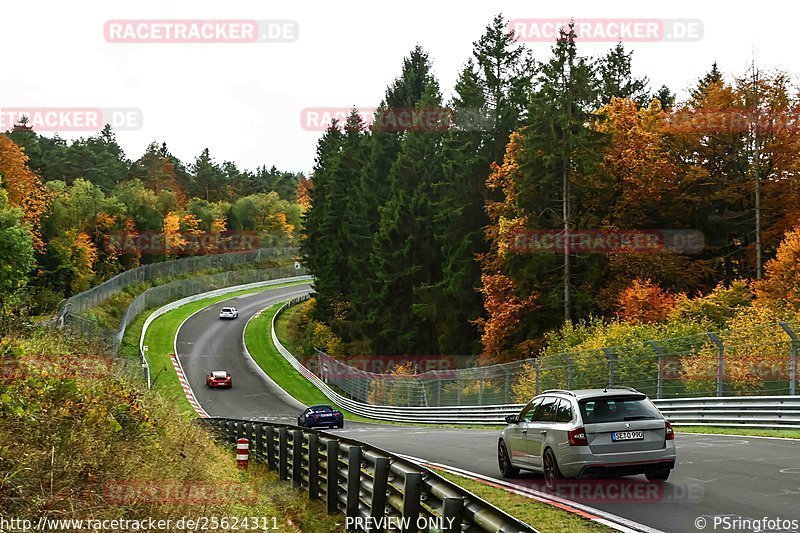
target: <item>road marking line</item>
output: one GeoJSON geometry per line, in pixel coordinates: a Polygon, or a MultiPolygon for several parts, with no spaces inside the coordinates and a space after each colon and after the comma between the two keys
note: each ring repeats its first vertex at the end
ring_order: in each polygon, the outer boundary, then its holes
{"type": "Polygon", "coordinates": [[[201,418],[209,418],[209,416],[199,403],[196,398],[191,387],[186,379],[184,371],[177,354],[172,353],[170,357],[182,388],[187,399],[190,405],[197,413],[201,418]]]}
{"type": "Polygon", "coordinates": [[[517,494],[583,517],[624,533],[663,533],[662,531],[592,507],[552,495],[462,469],[429,461],[411,456],[398,454],[399,456],[418,463],[424,466],[445,471],[517,494]]]}

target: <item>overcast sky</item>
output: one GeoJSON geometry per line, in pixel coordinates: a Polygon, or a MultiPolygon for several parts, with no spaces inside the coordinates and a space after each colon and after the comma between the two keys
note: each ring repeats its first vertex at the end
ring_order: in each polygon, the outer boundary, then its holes
{"type": "MultiPolygon", "coordinates": [[[[744,73],[754,52],[762,68],[778,68],[794,73],[800,73],[793,2],[766,0],[757,3],[671,0],[666,2],[592,0],[547,2],[500,0],[477,2],[437,0],[306,2],[230,0],[45,1],[28,0],[24,2],[4,2],[0,8],[2,64],[0,75],[0,109],[26,107],[134,108],[141,111],[143,122],[139,129],[118,132],[118,139],[130,157],[137,158],[151,140],[166,141],[174,154],[188,163],[206,146],[218,161],[232,160],[244,169],[267,163],[287,170],[308,171],[312,168],[318,132],[305,130],[300,117],[306,108],[375,107],[388,84],[399,72],[402,59],[416,43],[429,52],[445,96],[449,96],[457,74],[470,55],[472,45],[495,14],[501,12],[509,19],[554,18],[695,19],[702,22],[703,38],[689,42],[633,42],[635,73],[649,76],[653,88],[665,83],[681,95],[716,59],[725,73],[744,73]],[[294,42],[215,44],[112,43],[103,35],[106,21],[131,19],[240,19],[296,21],[300,34],[294,42]]],[[[528,42],[538,60],[547,58],[550,43],[528,42]]],[[[589,55],[600,53],[615,43],[582,44],[581,49],[589,55]]],[[[86,133],[63,132],[62,136],[72,138],[86,133]]]]}

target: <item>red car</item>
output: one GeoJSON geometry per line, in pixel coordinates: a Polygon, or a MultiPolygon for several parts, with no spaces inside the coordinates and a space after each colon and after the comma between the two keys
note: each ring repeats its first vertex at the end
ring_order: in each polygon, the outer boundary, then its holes
{"type": "Polygon", "coordinates": [[[232,382],[231,375],[226,371],[213,371],[208,374],[206,378],[207,386],[212,389],[217,388],[232,388],[232,382]]]}

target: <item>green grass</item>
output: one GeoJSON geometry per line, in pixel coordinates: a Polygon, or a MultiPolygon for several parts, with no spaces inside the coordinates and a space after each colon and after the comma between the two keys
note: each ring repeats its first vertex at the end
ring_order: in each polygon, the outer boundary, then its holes
{"type": "MultiPolygon", "coordinates": [[[[151,372],[151,380],[155,380],[153,388],[165,397],[178,405],[180,412],[188,417],[195,418],[196,414],[186,398],[170,359],[169,354],[174,352],[174,339],[181,323],[192,314],[210,305],[232,298],[287,286],[301,284],[307,282],[294,282],[282,284],[243,290],[201,300],[184,305],[157,318],[149,326],[144,342],[148,349],[146,356],[151,372]]],[[[138,354],[138,340],[145,317],[152,313],[143,313],[126,333],[126,337],[130,335],[135,336],[136,349],[138,354]],[[141,323],[136,327],[141,318],[141,323]]]]}
{"type": "Polygon", "coordinates": [[[758,436],[765,437],[788,438],[800,439],[800,430],[784,429],[764,429],[746,428],[724,427],[700,426],[675,426],[676,433],[695,433],[724,434],[746,436],[758,436]]]}
{"type": "MultiPolygon", "coordinates": [[[[314,385],[299,373],[280,355],[272,341],[270,331],[272,318],[283,304],[278,303],[261,312],[250,321],[245,331],[245,341],[249,353],[259,366],[282,388],[300,402],[306,405],[323,404],[331,403],[329,399],[314,385]]],[[[356,415],[340,408],[347,420],[367,422],[380,422],[356,415]]],[[[285,320],[283,326],[285,329],[285,320]]]]}
{"type": "MultiPolygon", "coordinates": [[[[263,311],[251,320],[245,332],[245,342],[250,354],[256,362],[281,388],[305,405],[321,404],[331,404],[330,400],[314,385],[295,370],[280,354],[272,342],[270,330],[272,318],[283,303],[278,303],[263,311]]],[[[463,429],[500,430],[503,426],[424,424],[417,423],[413,424],[380,420],[363,417],[340,408],[347,420],[380,424],[403,426],[415,425],[434,428],[463,429]]],[[[276,321],[276,332],[278,337],[291,352],[297,353],[296,343],[292,341],[288,332],[288,323],[292,313],[297,311],[300,306],[286,310],[276,321]]]]}
{"type": "Polygon", "coordinates": [[[573,531],[613,531],[610,528],[580,516],[534,500],[530,498],[514,494],[501,488],[491,486],[487,484],[457,475],[442,471],[437,471],[440,475],[520,520],[524,521],[542,533],[573,531]]]}

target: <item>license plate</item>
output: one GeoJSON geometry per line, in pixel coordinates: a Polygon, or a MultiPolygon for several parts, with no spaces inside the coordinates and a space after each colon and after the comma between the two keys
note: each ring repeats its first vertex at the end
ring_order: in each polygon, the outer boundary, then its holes
{"type": "Polygon", "coordinates": [[[623,431],[619,432],[611,432],[612,442],[625,441],[636,440],[640,440],[644,439],[643,431],[623,431]]]}

